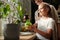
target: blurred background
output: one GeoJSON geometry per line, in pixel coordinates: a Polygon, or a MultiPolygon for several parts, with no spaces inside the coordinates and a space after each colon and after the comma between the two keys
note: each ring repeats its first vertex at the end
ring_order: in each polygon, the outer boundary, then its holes
{"type": "MultiPolygon", "coordinates": [[[[35,3],[34,0],[0,0],[0,39],[4,39],[2,38],[4,37],[1,38],[2,35],[3,37],[3,31],[5,26],[5,24],[9,24],[13,23],[17,24],[21,22],[24,15],[26,14],[30,16],[31,23],[34,24],[35,22],[34,15],[36,14],[34,14],[38,7],[35,3]]],[[[60,0],[43,0],[43,1],[48,3],[54,6],[56,9],[58,13],[57,16],[58,14],[58,24],[57,22],[58,25],[57,30],[58,28],[57,32],[58,30],[58,39],[60,40],[60,28],[59,30],[60,26],[60,0]]]]}

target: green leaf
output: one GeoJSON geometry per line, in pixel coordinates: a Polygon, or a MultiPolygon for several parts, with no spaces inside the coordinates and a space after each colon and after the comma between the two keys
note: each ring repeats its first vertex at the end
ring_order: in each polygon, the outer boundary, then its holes
{"type": "Polygon", "coordinates": [[[4,12],[6,15],[7,11],[7,10],[8,9],[4,8],[4,12]]]}
{"type": "Polygon", "coordinates": [[[0,6],[3,4],[1,0],[0,2],[0,6]]]}
{"type": "Polygon", "coordinates": [[[10,5],[8,3],[6,6],[7,11],[10,11],[10,5]]]}
{"type": "Polygon", "coordinates": [[[0,12],[3,12],[3,8],[1,6],[0,8],[0,12]]]}

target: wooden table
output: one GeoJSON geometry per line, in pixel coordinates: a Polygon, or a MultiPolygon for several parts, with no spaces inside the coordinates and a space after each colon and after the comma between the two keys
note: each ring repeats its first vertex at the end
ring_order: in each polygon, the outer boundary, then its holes
{"type": "Polygon", "coordinates": [[[25,36],[21,35],[20,36],[20,40],[32,40],[36,37],[35,33],[31,35],[23,35],[25,36]]]}

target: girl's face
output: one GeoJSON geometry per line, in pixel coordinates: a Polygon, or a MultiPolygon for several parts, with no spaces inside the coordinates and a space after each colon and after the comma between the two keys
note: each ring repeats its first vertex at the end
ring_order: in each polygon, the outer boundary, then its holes
{"type": "Polygon", "coordinates": [[[44,16],[48,14],[49,8],[43,6],[43,4],[41,5],[39,5],[38,9],[41,16],[44,16]]]}

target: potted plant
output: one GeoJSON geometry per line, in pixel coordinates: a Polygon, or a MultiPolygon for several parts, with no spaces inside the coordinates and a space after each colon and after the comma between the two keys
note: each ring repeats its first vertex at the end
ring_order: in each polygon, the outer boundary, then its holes
{"type": "Polygon", "coordinates": [[[2,31],[2,23],[3,17],[5,19],[9,13],[10,12],[10,8],[9,4],[7,4],[2,1],[0,1],[0,24],[1,26],[0,27],[2,31]]]}
{"type": "Polygon", "coordinates": [[[7,2],[4,2],[4,1],[3,2],[1,0],[0,7],[1,7],[1,10],[0,10],[1,14],[0,14],[0,18],[4,18],[7,19],[8,23],[6,24],[6,27],[4,28],[4,35],[6,35],[5,37],[7,36],[7,37],[9,37],[9,38],[15,38],[19,36],[19,25],[18,24],[20,23],[21,20],[22,20],[22,17],[23,17],[23,11],[22,11],[21,4],[19,2],[15,3],[15,1],[12,1],[12,3],[8,3],[8,1],[7,2]],[[1,6],[3,6],[2,8],[1,6]],[[13,9],[12,8],[13,8],[13,9]],[[7,34],[7,35],[6,35],[7,34]]]}

